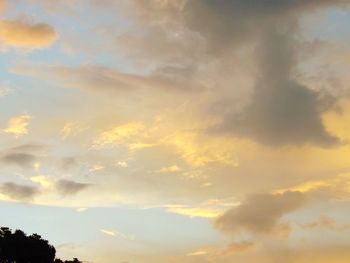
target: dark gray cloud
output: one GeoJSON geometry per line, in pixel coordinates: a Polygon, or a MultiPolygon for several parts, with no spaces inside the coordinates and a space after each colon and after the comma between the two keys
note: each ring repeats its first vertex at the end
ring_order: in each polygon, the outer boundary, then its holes
{"type": "MultiPolygon", "coordinates": [[[[307,14],[318,9],[341,4],[346,4],[347,0],[312,0],[308,1],[298,0],[263,0],[259,1],[253,0],[205,0],[201,1],[181,0],[170,0],[161,2],[156,0],[146,1],[138,0],[130,1],[134,10],[135,15],[143,25],[150,23],[153,27],[154,31],[149,31],[151,36],[156,30],[158,34],[157,39],[169,39],[169,32],[160,31],[162,26],[166,25],[165,30],[170,29],[177,29],[182,26],[175,26],[180,24],[186,28],[198,33],[205,39],[209,51],[217,53],[242,43],[247,44],[247,40],[259,38],[271,25],[288,23],[288,27],[293,26],[292,20],[302,15],[307,14]]],[[[178,49],[187,52],[186,48],[193,48],[193,46],[181,44],[178,49]]],[[[155,39],[150,40],[149,35],[144,39],[148,42],[155,39]]],[[[188,43],[188,38],[181,40],[188,43]]],[[[172,45],[170,40],[168,44],[172,45]]],[[[166,41],[161,43],[167,44],[166,41]]],[[[164,46],[160,48],[164,50],[164,46]]],[[[194,40],[193,37],[189,40],[194,40]]]]}
{"type": "Polygon", "coordinates": [[[7,165],[15,165],[23,168],[27,168],[32,167],[35,162],[39,159],[39,155],[48,150],[48,146],[47,145],[39,144],[22,144],[24,145],[19,145],[5,150],[1,156],[0,157],[0,162],[7,165]]]}
{"type": "Polygon", "coordinates": [[[14,200],[21,201],[31,201],[39,192],[39,191],[36,187],[21,185],[14,183],[11,182],[7,182],[0,185],[0,189],[1,193],[5,195],[14,200]]]}
{"type": "Polygon", "coordinates": [[[59,180],[56,184],[56,189],[60,194],[65,196],[68,195],[73,195],[78,193],[84,190],[89,187],[90,187],[90,184],[82,183],[78,183],[70,180],[66,180],[62,179],[63,180],[59,180]]]}
{"type": "MultiPolygon", "coordinates": [[[[223,113],[218,112],[223,118],[223,122],[216,130],[252,138],[257,141],[271,145],[298,144],[315,144],[323,146],[329,146],[337,143],[338,139],[327,133],[322,122],[321,115],[332,106],[335,99],[303,85],[295,77],[298,63],[297,58],[301,45],[295,40],[298,32],[298,19],[302,15],[319,8],[345,3],[345,1],[294,1],[290,0],[274,1],[269,0],[263,1],[243,0],[225,1],[204,0],[206,1],[188,1],[188,22],[191,28],[201,33],[207,40],[209,51],[216,54],[239,48],[241,44],[255,46],[255,56],[258,72],[255,77],[255,87],[251,102],[240,112],[229,110],[223,113]]],[[[218,99],[225,109],[229,108],[232,103],[226,99],[218,99]]],[[[234,83],[232,83],[232,92],[234,92],[234,83]]]]}
{"type": "Polygon", "coordinates": [[[321,119],[321,115],[334,104],[335,99],[328,95],[312,90],[298,82],[293,75],[296,64],[295,51],[297,44],[285,33],[277,32],[273,30],[264,36],[257,49],[259,60],[260,73],[256,80],[255,89],[251,103],[241,112],[230,112],[224,116],[224,123],[216,129],[226,132],[231,132],[243,136],[251,137],[260,142],[272,145],[295,144],[302,144],[306,143],[315,144],[323,146],[329,146],[337,143],[338,139],[327,133],[321,119]]]}
{"type": "Polygon", "coordinates": [[[290,227],[288,224],[280,222],[283,216],[296,210],[306,204],[307,200],[306,195],[300,192],[290,192],[292,191],[281,194],[258,194],[248,197],[240,206],[232,208],[215,220],[215,227],[226,234],[238,234],[241,232],[248,232],[254,234],[270,234],[285,235],[289,233],[290,227]]]}
{"type": "Polygon", "coordinates": [[[23,168],[27,168],[33,166],[34,163],[36,162],[37,158],[36,156],[28,153],[7,153],[1,157],[1,161],[3,164],[10,165],[15,165],[23,168]]]}

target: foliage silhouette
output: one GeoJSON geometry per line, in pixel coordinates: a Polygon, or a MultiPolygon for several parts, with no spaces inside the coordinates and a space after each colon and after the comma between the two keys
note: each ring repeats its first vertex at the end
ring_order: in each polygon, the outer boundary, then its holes
{"type": "Polygon", "coordinates": [[[27,235],[21,230],[15,230],[14,232],[10,229],[6,227],[2,227],[0,230],[0,263],[83,263],[76,258],[70,261],[63,261],[59,259],[55,259],[56,250],[54,246],[50,245],[48,241],[41,238],[41,236],[37,234],[27,235]]]}

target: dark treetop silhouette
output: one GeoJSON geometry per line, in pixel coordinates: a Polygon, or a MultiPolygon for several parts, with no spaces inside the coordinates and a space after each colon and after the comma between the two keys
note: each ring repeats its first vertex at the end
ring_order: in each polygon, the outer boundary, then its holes
{"type": "Polygon", "coordinates": [[[23,231],[19,230],[15,230],[13,233],[11,229],[4,227],[0,228],[0,263],[83,263],[75,258],[69,261],[63,261],[59,259],[55,259],[56,250],[53,246],[49,244],[47,240],[42,239],[40,235],[34,234],[27,236],[23,231]]]}

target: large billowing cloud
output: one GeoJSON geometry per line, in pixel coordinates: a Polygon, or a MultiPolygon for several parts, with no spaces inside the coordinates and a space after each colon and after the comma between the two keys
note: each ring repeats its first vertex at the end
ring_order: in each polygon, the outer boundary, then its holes
{"type": "MultiPolygon", "coordinates": [[[[250,104],[240,112],[228,111],[218,129],[224,131],[251,137],[257,141],[273,145],[310,143],[325,146],[336,143],[336,139],[327,133],[322,123],[321,114],[331,106],[331,98],[322,98],[323,94],[299,83],[295,76],[296,72],[298,51],[300,47],[295,39],[295,35],[298,31],[298,18],[309,11],[322,7],[342,3],[340,1],[217,1],[189,1],[191,9],[189,25],[207,38],[210,48],[216,53],[225,50],[240,47],[241,44],[249,45],[249,40],[255,45],[255,53],[257,68],[254,91],[250,104]],[[207,17],[204,23],[200,22],[200,17],[207,17]]],[[[229,107],[231,101],[221,101],[229,107]]]]}
{"type": "MultiPolygon", "coordinates": [[[[210,113],[221,117],[223,122],[211,130],[252,138],[261,143],[272,145],[299,144],[316,144],[324,147],[336,144],[338,140],[327,132],[322,121],[322,114],[331,108],[335,99],[321,90],[302,84],[298,77],[298,65],[304,61],[300,56],[302,45],[297,39],[300,32],[299,21],[303,16],[315,11],[345,3],[345,1],[245,1],[241,0],[227,1],[182,1],[178,0],[168,1],[135,1],[131,2],[133,13],[145,32],[142,36],[129,34],[118,38],[120,45],[133,57],[142,61],[146,56],[155,66],[157,72],[167,70],[169,78],[178,79],[182,72],[191,72],[191,76],[185,76],[189,79],[197,78],[197,83],[202,82],[212,92],[214,97],[218,96],[216,103],[210,107],[210,113]],[[246,88],[233,79],[225,82],[223,86],[219,84],[225,76],[233,73],[230,68],[237,67],[238,59],[243,59],[236,56],[240,52],[246,54],[246,60],[252,60],[255,68],[250,76],[254,81],[254,90],[247,103],[238,109],[240,98],[232,98],[246,88]],[[227,91],[231,95],[223,97],[222,92],[227,91]],[[155,50],[154,45],[162,45],[155,50]],[[212,70],[213,64],[216,69],[212,70]]],[[[241,62],[243,71],[247,70],[241,62]]]]}
{"type": "Polygon", "coordinates": [[[51,26],[47,24],[43,23],[34,23],[30,21],[22,20],[0,20],[0,40],[6,45],[18,48],[35,49],[40,48],[44,48],[48,47],[56,40],[57,36],[55,29],[51,26]]]}
{"type": "Polygon", "coordinates": [[[223,124],[216,129],[226,132],[233,132],[243,136],[250,136],[261,142],[273,145],[288,144],[299,144],[308,143],[328,146],[336,143],[337,139],[327,133],[321,119],[322,114],[331,107],[334,99],[326,94],[312,90],[299,83],[293,76],[293,72],[295,64],[295,56],[296,42],[285,33],[277,32],[273,30],[264,36],[257,49],[259,56],[259,75],[256,80],[254,93],[250,104],[244,108],[243,112],[226,114],[223,124]]]}
{"type": "MultiPolygon", "coordinates": [[[[207,39],[209,46],[219,51],[219,47],[224,47],[231,48],[231,45],[246,44],[245,40],[253,40],[265,34],[264,30],[276,27],[282,27],[286,26],[289,28],[294,27],[295,19],[307,13],[324,7],[337,5],[346,2],[341,0],[337,1],[321,0],[304,1],[300,0],[295,1],[291,0],[274,1],[266,0],[261,1],[247,0],[235,0],[231,1],[219,0],[206,0],[202,1],[188,0],[181,10],[185,15],[187,25],[194,30],[199,32],[207,39]]],[[[169,1],[172,2],[182,2],[180,1],[169,1]]]]}
{"type": "Polygon", "coordinates": [[[298,192],[286,192],[282,194],[258,194],[248,197],[240,206],[232,208],[216,219],[215,226],[223,233],[235,235],[244,232],[255,234],[268,234],[287,235],[290,230],[290,225],[281,222],[281,218],[285,215],[294,211],[303,206],[307,200],[305,194],[298,192]]]}

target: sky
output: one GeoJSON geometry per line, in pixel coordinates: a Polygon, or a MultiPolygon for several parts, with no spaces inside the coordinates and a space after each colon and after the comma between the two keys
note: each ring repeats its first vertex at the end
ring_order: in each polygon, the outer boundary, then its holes
{"type": "Polygon", "coordinates": [[[60,258],[76,258],[91,263],[307,263],[346,263],[350,258],[350,81],[348,70],[350,63],[350,6],[347,0],[92,0],[0,0],[0,205],[1,225],[22,230],[28,234],[37,233],[54,245],[60,258]]]}

